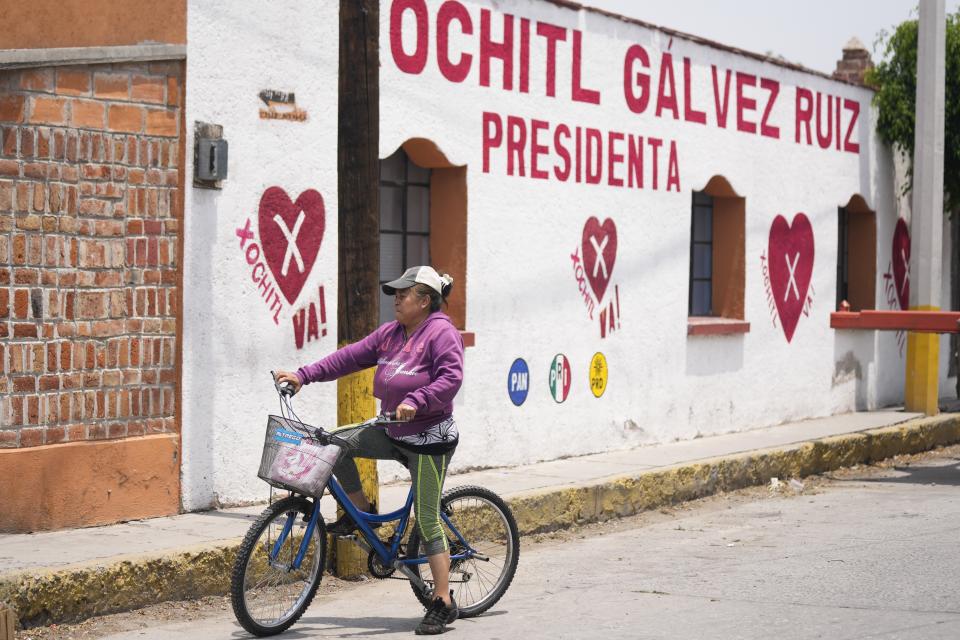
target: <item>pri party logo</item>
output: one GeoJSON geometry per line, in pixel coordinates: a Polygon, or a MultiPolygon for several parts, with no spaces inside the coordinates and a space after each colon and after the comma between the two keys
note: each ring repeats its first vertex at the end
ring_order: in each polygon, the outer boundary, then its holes
{"type": "MultiPolygon", "coordinates": [[[[280,315],[284,310],[284,301],[291,306],[299,299],[318,256],[325,230],[325,207],[322,195],[317,190],[309,189],[301,193],[294,202],[282,187],[274,186],[264,190],[259,203],[256,233],[248,217],[244,227],[236,229],[236,236],[240,238],[240,247],[246,261],[251,268],[251,278],[275,324],[280,325],[280,315]]],[[[318,289],[318,299],[293,312],[292,322],[296,348],[327,334],[324,287],[318,289]]]]}
{"type": "Polygon", "coordinates": [[[599,308],[600,337],[604,338],[610,333],[620,328],[620,306],[618,285],[614,284],[611,291],[610,285],[618,247],[616,226],[612,219],[607,219],[601,224],[596,217],[589,217],[585,224],[581,236],[581,243],[570,256],[576,281],[589,318],[594,320],[594,309],[599,308]],[[604,297],[607,292],[611,293],[604,305],[604,297]]]}
{"type": "Polygon", "coordinates": [[[557,403],[561,403],[565,401],[568,396],[570,389],[572,377],[569,359],[564,354],[557,354],[551,364],[549,378],[549,383],[551,395],[557,403]]]}

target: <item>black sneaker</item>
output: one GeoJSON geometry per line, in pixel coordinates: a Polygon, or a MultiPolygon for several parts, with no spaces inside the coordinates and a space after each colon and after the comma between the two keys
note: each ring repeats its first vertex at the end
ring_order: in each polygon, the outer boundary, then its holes
{"type": "Polygon", "coordinates": [[[450,594],[451,604],[449,607],[438,597],[434,599],[423,619],[417,627],[415,631],[415,635],[435,635],[443,633],[447,624],[454,622],[458,618],[459,611],[451,590],[450,594]]]}
{"type": "Polygon", "coordinates": [[[357,529],[357,526],[353,519],[346,513],[344,513],[334,522],[326,526],[327,533],[337,536],[347,536],[357,529]]]}
{"type": "MultiPolygon", "coordinates": [[[[327,533],[337,536],[347,536],[359,528],[350,515],[345,512],[336,521],[326,526],[327,533]]],[[[371,529],[380,529],[381,523],[369,522],[371,529]]],[[[371,512],[377,514],[375,506],[371,512]]]]}

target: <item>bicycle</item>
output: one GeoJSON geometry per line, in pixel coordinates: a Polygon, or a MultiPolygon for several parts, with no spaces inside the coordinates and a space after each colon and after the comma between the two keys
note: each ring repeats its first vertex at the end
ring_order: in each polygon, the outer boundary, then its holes
{"type": "MultiPolygon", "coordinates": [[[[267,433],[259,476],[274,487],[291,492],[265,509],[244,536],[231,574],[231,597],[234,614],[243,628],[258,637],[279,634],[293,625],[310,605],[318,589],[326,564],[327,528],[320,511],[320,500],[325,488],[356,524],[359,535],[341,536],[357,543],[368,555],[368,569],[374,577],[407,579],[420,603],[429,607],[434,591],[427,558],[420,551],[420,538],[416,527],[410,527],[413,494],[412,487],[402,508],[386,514],[367,513],[356,508],[331,472],[345,441],[330,432],[301,423],[291,404],[292,389],[273,380],[280,398],[281,416],[269,415],[267,433]],[[279,480],[270,477],[270,468],[277,463],[276,450],[285,450],[288,456],[306,449],[327,475],[311,488],[290,480],[296,473],[279,480]],[[387,530],[389,537],[381,541],[371,525],[387,530]],[[397,523],[390,533],[389,523],[397,523]]],[[[483,487],[463,486],[445,491],[441,499],[441,518],[450,548],[450,585],[454,589],[461,619],[476,616],[488,610],[503,596],[513,579],[519,559],[519,532],[510,508],[497,494],[483,487]]],[[[396,421],[387,413],[360,424],[367,428],[378,428],[396,421]]],[[[311,462],[301,457],[294,462],[305,468],[311,462]]]]}

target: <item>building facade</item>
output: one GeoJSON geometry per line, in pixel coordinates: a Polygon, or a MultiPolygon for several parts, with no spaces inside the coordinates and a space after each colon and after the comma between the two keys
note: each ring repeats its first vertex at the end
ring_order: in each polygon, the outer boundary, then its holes
{"type": "MultiPolygon", "coordinates": [[[[505,466],[740,430],[903,402],[905,339],[895,332],[831,330],[830,313],[847,303],[855,310],[908,308],[910,223],[891,153],[875,136],[870,89],[796,66],[631,19],[559,1],[383,0],[380,4],[380,229],[380,279],[391,279],[406,266],[428,262],[456,277],[448,312],[466,339],[465,382],[455,404],[462,440],[451,469],[505,466]]],[[[63,23],[55,41],[40,32],[0,43],[6,65],[0,73],[0,225],[0,305],[5,392],[0,407],[0,489],[18,497],[0,515],[3,530],[58,528],[262,500],[266,487],[256,478],[266,415],[277,408],[269,372],[312,362],[337,348],[337,93],[339,66],[338,3],[189,2],[169,2],[170,20],[137,21],[104,6],[91,9],[96,24],[113,15],[113,28],[75,34],[80,3],[39,4],[63,23]],[[49,499],[40,516],[15,517],[37,493],[49,499]],[[35,49],[17,65],[11,50],[35,49]]],[[[336,418],[336,385],[314,385],[296,398],[306,422],[331,426],[336,418]]],[[[941,386],[948,386],[948,340],[941,341],[941,386]]],[[[403,477],[401,467],[383,463],[381,478],[403,477]]]]}

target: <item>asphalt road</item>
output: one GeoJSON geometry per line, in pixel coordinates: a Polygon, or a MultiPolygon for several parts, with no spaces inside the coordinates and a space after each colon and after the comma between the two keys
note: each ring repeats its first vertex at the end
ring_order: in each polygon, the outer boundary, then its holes
{"type": "MultiPolygon", "coordinates": [[[[667,511],[523,541],[518,575],[504,599],[485,616],[455,622],[446,637],[465,639],[549,638],[792,639],[960,639],[960,553],[957,548],[960,514],[960,450],[954,448],[901,468],[853,470],[828,479],[811,479],[799,493],[787,484],[778,492],[767,487],[712,498],[667,511]]],[[[422,612],[405,582],[389,580],[368,583],[318,598],[297,625],[281,637],[298,638],[409,637],[422,612]]],[[[106,636],[115,639],[230,638],[247,637],[221,603],[185,622],[141,618],[140,627],[106,636]]]]}

